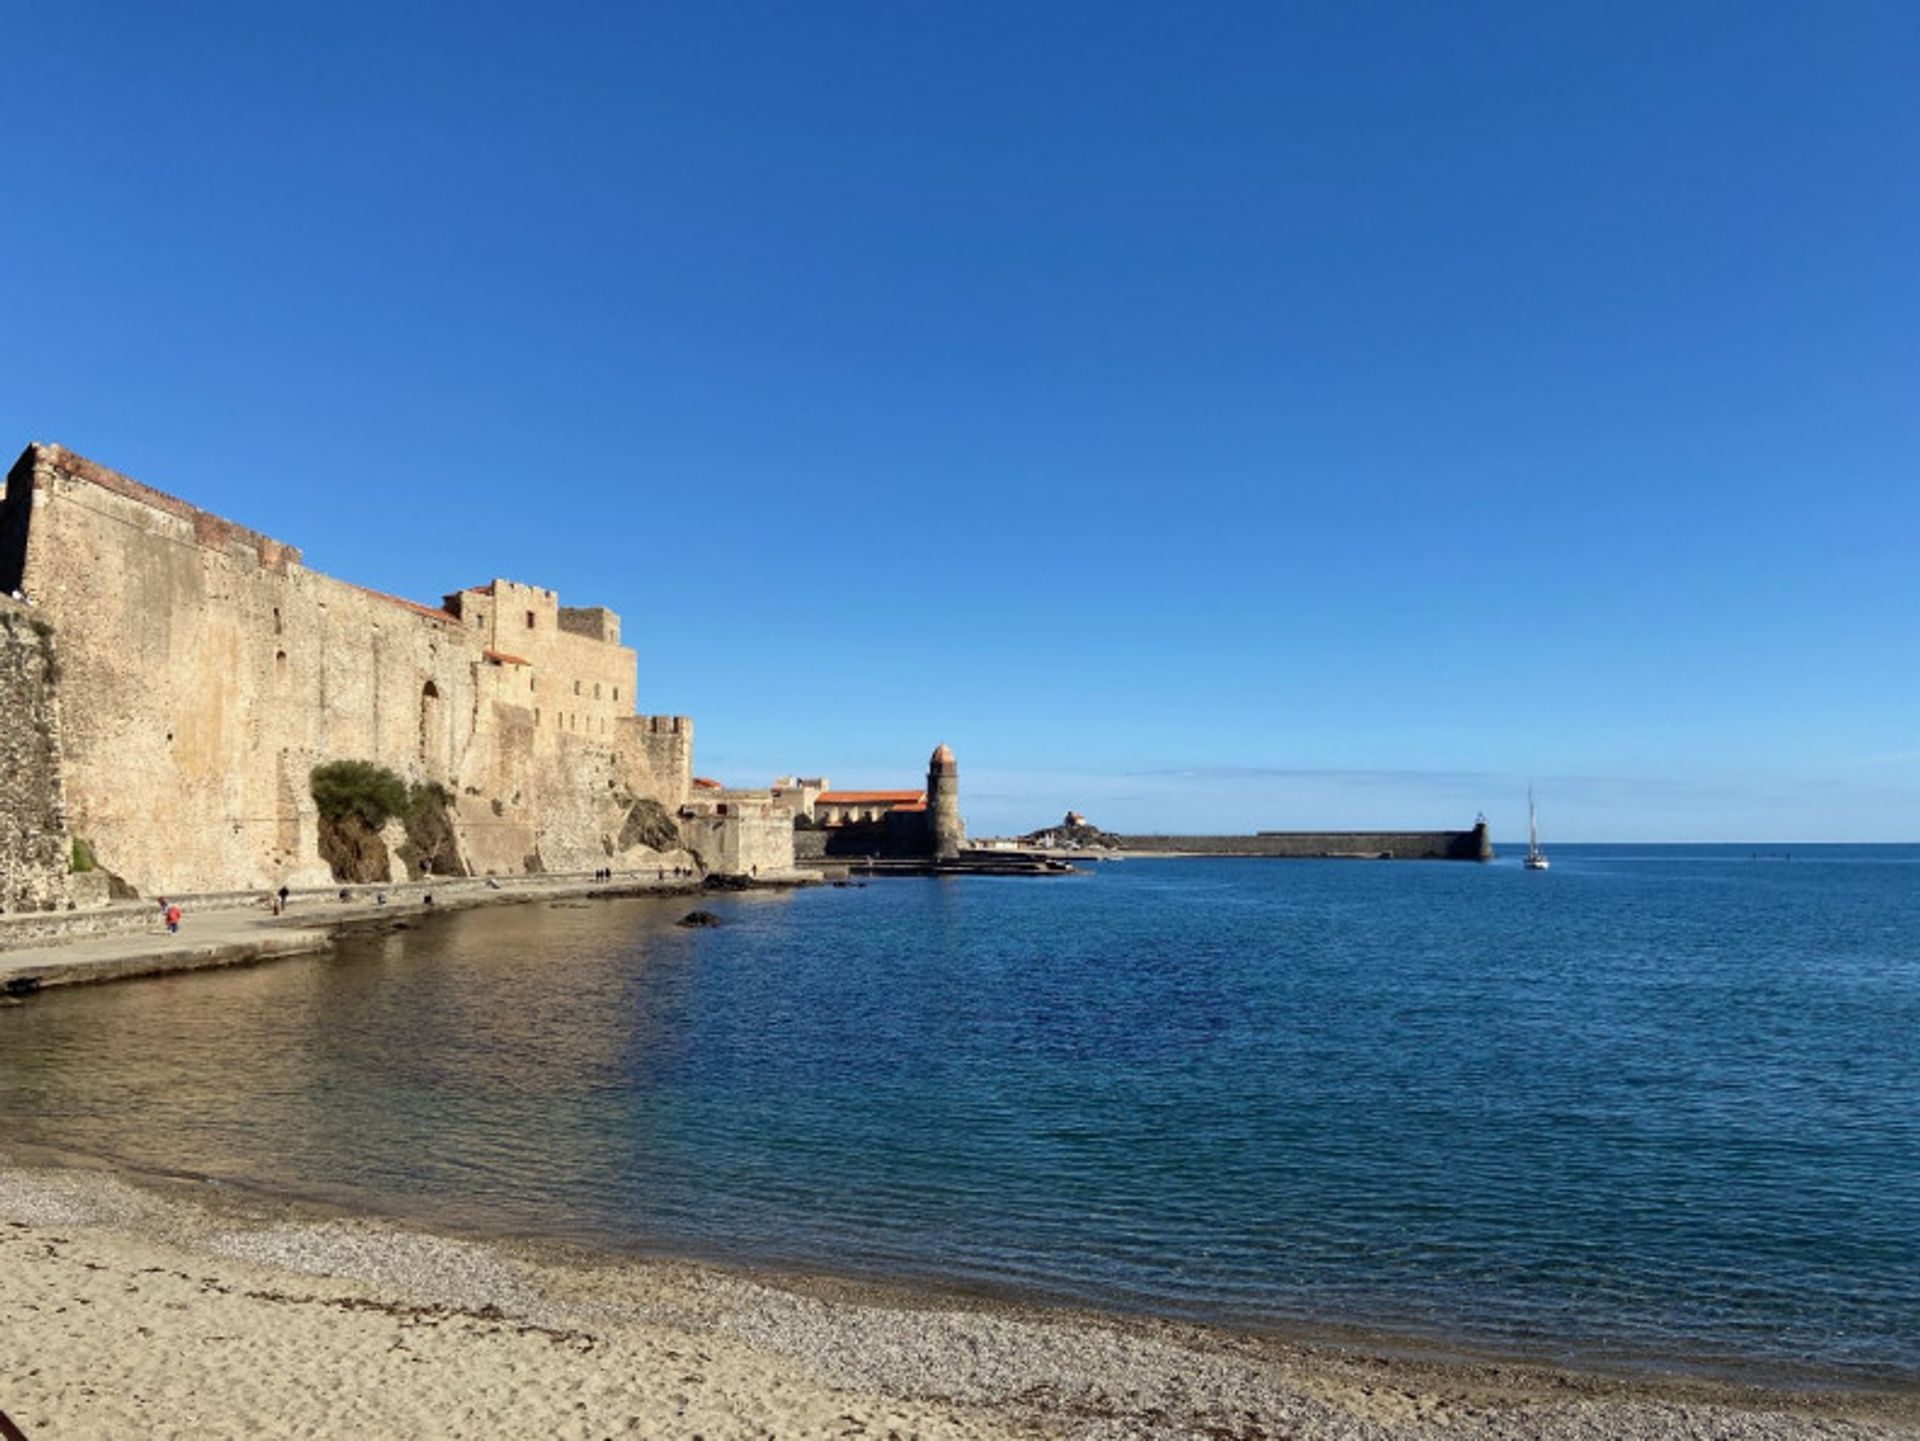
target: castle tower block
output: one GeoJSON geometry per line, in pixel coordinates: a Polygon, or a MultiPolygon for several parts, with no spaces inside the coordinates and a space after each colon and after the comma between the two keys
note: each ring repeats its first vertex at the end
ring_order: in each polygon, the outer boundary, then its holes
{"type": "Polygon", "coordinates": [[[935,860],[955,860],[965,840],[965,832],[958,805],[958,769],[953,750],[943,742],[932,754],[929,765],[927,791],[929,833],[935,860]]]}

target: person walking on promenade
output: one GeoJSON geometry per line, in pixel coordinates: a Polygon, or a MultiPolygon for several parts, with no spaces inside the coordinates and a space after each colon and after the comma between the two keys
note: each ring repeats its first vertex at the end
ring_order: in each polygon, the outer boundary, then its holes
{"type": "Polygon", "coordinates": [[[165,920],[169,934],[177,934],[182,917],[182,911],[179,905],[175,904],[168,907],[165,912],[165,920]]]}

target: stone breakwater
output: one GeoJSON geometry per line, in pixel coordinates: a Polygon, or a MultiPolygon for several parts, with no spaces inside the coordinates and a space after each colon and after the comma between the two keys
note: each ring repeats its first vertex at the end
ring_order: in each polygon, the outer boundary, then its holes
{"type": "Polygon", "coordinates": [[[548,1246],[465,1240],[299,1208],[266,1197],[136,1185],[99,1170],[0,1168],[0,1349],[25,1361],[0,1375],[0,1406],[28,1436],[226,1437],[284,1435],[785,1438],[1234,1438],[1238,1441],[1455,1441],[1464,1437],[1653,1441],[1882,1441],[1915,1435],[1920,1409],[1913,1396],[1744,1390],[1692,1379],[1624,1380],[1503,1362],[1464,1362],[1370,1351],[1362,1340],[1305,1342],[805,1278],[754,1276],[710,1266],[617,1258],[548,1246]]]}
{"type": "Polygon", "coordinates": [[[1490,860],[1495,854],[1484,822],[1469,830],[1386,832],[1265,832],[1249,835],[1128,835],[1117,837],[1121,849],[1132,852],[1235,857],[1490,860]]]}

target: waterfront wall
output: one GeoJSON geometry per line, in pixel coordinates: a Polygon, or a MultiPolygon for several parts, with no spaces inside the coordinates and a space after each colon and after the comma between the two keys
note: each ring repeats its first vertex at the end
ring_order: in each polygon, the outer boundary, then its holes
{"type": "Polygon", "coordinates": [[[1484,823],[1470,830],[1415,832],[1270,832],[1251,835],[1130,835],[1117,837],[1120,847],[1129,851],[1282,858],[1366,858],[1484,860],[1494,856],[1484,823]]]}
{"type": "MultiPolygon", "coordinates": [[[[1143,835],[1114,837],[1119,848],[1131,852],[1284,858],[1366,858],[1474,860],[1492,859],[1493,849],[1482,828],[1465,831],[1419,832],[1308,832],[1255,835],[1143,835]]],[[[862,826],[823,830],[799,830],[793,836],[794,855],[801,862],[867,857],[896,858],[903,853],[882,826],[862,826]]]]}
{"type": "Polygon", "coordinates": [[[28,606],[0,598],[0,772],[0,913],[63,910],[70,901],[71,838],[67,824],[62,782],[60,729],[56,691],[57,676],[52,626],[28,606]]]}
{"type": "Polygon", "coordinates": [[[728,801],[722,809],[681,816],[679,823],[684,843],[708,872],[725,875],[770,877],[789,874],[795,865],[797,848],[792,811],[769,802],[728,801]]]}
{"type": "MultiPolygon", "coordinates": [[[[926,860],[935,857],[936,844],[931,827],[932,810],[891,810],[876,821],[851,822],[811,831],[795,831],[793,852],[798,859],[851,859],[926,860]]],[[[955,844],[964,844],[964,830],[955,844]]],[[[955,809],[954,825],[960,825],[955,809]]]]}
{"type": "MultiPolygon", "coordinates": [[[[634,715],[635,652],[619,645],[618,618],[598,607],[562,608],[553,592],[501,580],[452,594],[440,609],[385,595],[306,569],[299,551],[54,446],[32,446],[19,458],[0,497],[0,584],[22,587],[56,629],[60,692],[60,766],[70,833],[90,840],[103,866],[145,894],[328,883],[308,776],[326,760],[366,760],[449,790],[461,872],[499,875],[633,862],[618,844],[640,799],[676,808],[691,782],[691,722],[634,715]]],[[[33,686],[10,672],[0,699],[13,712],[33,686]]]]}

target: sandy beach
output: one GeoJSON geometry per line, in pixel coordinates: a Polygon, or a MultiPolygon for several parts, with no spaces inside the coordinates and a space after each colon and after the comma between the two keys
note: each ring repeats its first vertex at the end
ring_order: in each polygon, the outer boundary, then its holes
{"type": "Polygon", "coordinates": [[[31,1440],[124,1437],[773,1437],[1380,1438],[1448,1436],[1642,1438],[1881,1437],[1920,1435],[1920,1397],[1851,1391],[1762,1392],[1695,1380],[1624,1380],[1513,1363],[1443,1361],[1109,1317],[496,1241],[460,1239],[256,1197],[35,1164],[0,1169],[0,1406],[31,1440]]]}

